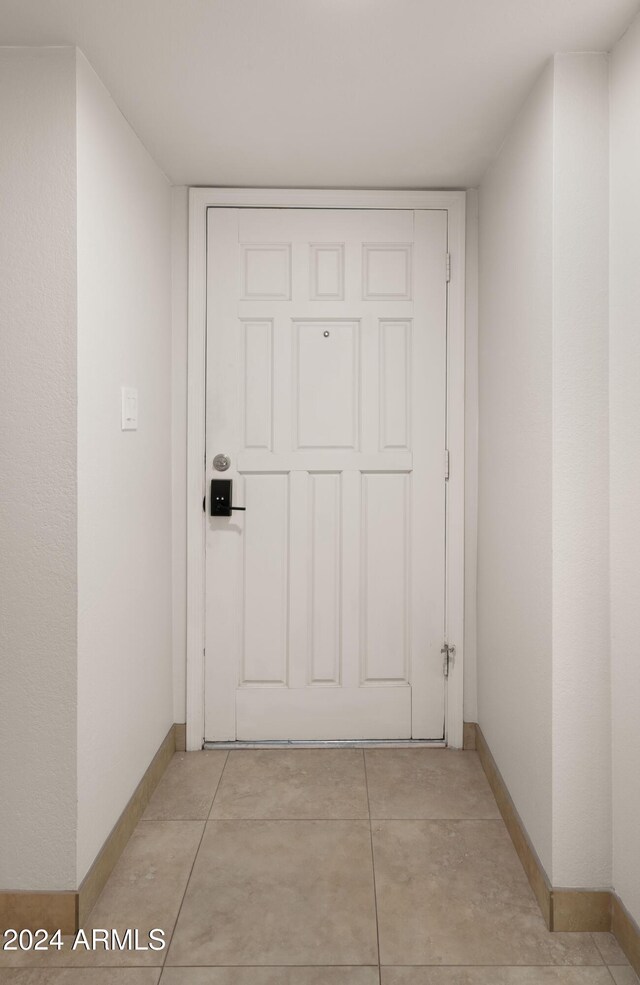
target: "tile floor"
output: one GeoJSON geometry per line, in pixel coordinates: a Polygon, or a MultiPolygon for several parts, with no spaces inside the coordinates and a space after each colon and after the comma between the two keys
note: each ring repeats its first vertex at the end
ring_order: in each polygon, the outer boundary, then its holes
{"type": "Polygon", "coordinates": [[[165,951],[69,951],[70,940],[62,951],[18,954],[0,951],[0,985],[331,985],[640,985],[614,939],[609,934],[549,934],[544,924],[475,753],[405,748],[394,750],[257,750],[176,754],[86,924],[86,928],[139,928],[143,943],[150,928],[165,929],[170,946],[165,951]]]}

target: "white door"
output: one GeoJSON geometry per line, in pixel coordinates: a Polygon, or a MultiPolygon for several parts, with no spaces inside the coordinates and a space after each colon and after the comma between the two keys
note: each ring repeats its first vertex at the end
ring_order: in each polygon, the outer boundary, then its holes
{"type": "Polygon", "coordinates": [[[217,209],[208,213],[206,474],[207,478],[206,571],[205,739],[216,740],[443,738],[444,732],[444,682],[440,649],[444,638],[445,554],[446,210],[217,209]],[[211,517],[209,488],[211,479],[232,479],[234,505],[247,508],[228,517],[211,517]],[[213,470],[213,457],[226,454],[232,462],[226,473],[213,470]]]}

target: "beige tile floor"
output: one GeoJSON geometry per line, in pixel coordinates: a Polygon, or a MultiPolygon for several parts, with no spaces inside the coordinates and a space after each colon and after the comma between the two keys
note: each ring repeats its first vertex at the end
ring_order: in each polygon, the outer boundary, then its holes
{"type": "Polygon", "coordinates": [[[475,753],[404,748],[396,750],[262,750],[176,754],[89,919],[85,928],[129,928],[166,930],[169,947],[164,951],[72,951],[39,953],[0,953],[0,985],[331,985],[640,985],[613,937],[607,934],[549,934],[544,924],[475,753]]]}

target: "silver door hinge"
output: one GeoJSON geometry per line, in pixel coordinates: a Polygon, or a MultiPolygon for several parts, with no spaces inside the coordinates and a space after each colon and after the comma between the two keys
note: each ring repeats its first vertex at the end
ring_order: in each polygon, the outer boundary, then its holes
{"type": "Polygon", "coordinates": [[[451,279],[451,255],[448,251],[445,256],[446,256],[446,280],[448,284],[451,279]]]}
{"type": "Polygon", "coordinates": [[[446,680],[449,676],[450,668],[455,655],[455,646],[445,642],[440,652],[444,655],[443,664],[443,674],[446,680]]]}
{"type": "Polygon", "coordinates": [[[445,449],[444,456],[444,476],[445,480],[448,480],[450,476],[450,457],[448,449],[445,449]]]}

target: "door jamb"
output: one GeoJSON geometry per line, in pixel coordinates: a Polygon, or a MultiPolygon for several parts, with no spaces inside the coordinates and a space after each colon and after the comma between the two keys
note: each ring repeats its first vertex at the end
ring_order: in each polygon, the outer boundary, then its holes
{"type": "Polygon", "coordinates": [[[447,428],[446,443],[450,456],[450,475],[446,487],[446,577],[445,640],[456,647],[445,688],[445,739],[451,748],[463,748],[464,585],[464,505],[465,319],[465,191],[374,191],[354,190],[189,188],[188,355],[187,446],[187,586],[186,749],[201,750],[204,739],[205,548],[205,518],[202,506],[205,489],[206,302],[207,268],[207,212],[211,207],[252,208],[416,209],[446,210],[448,214],[448,250],[451,260],[451,278],[448,284],[447,315],[447,428]]]}

